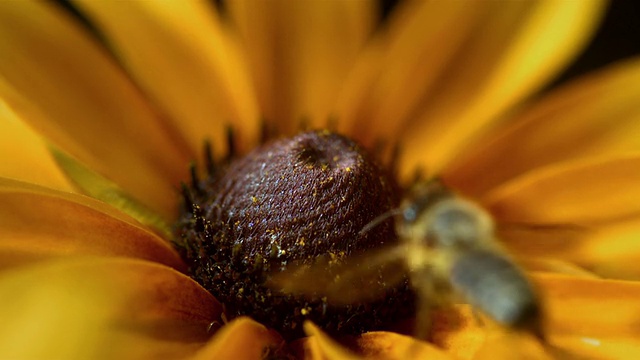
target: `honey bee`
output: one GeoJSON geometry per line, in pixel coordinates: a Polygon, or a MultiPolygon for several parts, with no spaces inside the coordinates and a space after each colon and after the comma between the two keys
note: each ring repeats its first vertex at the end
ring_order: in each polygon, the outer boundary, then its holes
{"type": "Polygon", "coordinates": [[[418,182],[409,192],[398,208],[380,216],[369,223],[361,232],[371,231],[378,225],[393,216],[399,241],[392,246],[373,251],[369,251],[340,263],[331,260],[307,266],[294,267],[273,276],[269,283],[272,288],[288,293],[326,297],[329,303],[346,304],[379,298],[384,290],[397,285],[408,276],[410,283],[416,294],[417,310],[415,336],[425,340],[430,330],[430,311],[460,298],[471,305],[474,309],[506,328],[527,331],[540,339],[544,339],[541,327],[541,305],[535,290],[524,273],[500,247],[495,238],[494,222],[489,213],[478,205],[451,191],[439,180],[418,182]],[[362,279],[380,277],[384,280],[381,287],[362,286],[362,279]],[[334,270],[327,271],[332,265],[334,270]]]}

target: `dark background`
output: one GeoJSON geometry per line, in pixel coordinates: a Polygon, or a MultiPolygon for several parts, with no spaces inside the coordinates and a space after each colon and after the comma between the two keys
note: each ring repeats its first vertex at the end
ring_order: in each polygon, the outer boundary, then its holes
{"type": "Polygon", "coordinates": [[[627,57],[636,56],[640,55],[640,3],[633,0],[614,0],[610,5],[605,18],[598,32],[588,47],[584,52],[560,77],[555,83],[561,83],[571,78],[601,67],[627,57]]]}

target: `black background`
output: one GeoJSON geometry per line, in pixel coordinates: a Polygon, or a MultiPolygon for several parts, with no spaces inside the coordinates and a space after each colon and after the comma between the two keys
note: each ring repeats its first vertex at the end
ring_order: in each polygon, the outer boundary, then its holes
{"type": "Polygon", "coordinates": [[[557,79],[556,83],[563,82],[574,77],[607,65],[621,59],[640,55],[640,3],[633,0],[620,0],[612,2],[608,9],[606,16],[599,30],[593,39],[591,43],[578,59],[557,79]]]}

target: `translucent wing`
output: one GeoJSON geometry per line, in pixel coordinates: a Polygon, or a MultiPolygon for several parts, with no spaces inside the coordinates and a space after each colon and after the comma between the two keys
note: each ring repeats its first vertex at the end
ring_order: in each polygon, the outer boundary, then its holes
{"type": "Polygon", "coordinates": [[[326,297],[327,302],[335,304],[350,304],[365,301],[370,301],[382,298],[386,292],[407,278],[406,259],[407,248],[403,246],[395,246],[372,251],[368,251],[363,254],[341,260],[321,258],[310,265],[291,266],[282,272],[274,274],[267,280],[267,286],[277,291],[284,293],[304,296],[310,298],[321,298],[326,297]]]}

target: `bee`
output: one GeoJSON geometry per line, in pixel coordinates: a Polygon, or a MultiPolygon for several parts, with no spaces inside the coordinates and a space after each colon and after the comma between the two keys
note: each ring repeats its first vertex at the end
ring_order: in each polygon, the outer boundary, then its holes
{"type": "Polygon", "coordinates": [[[398,208],[377,217],[362,229],[361,233],[370,231],[389,218],[393,217],[398,238],[397,244],[340,261],[335,259],[317,262],[312,265],[293,267],[273,276],[268,282],[271,287],[287,293],[311,296],[325,296],[329,303],[346,304],[379,298],[384,291],[394,287],[407,277],[416,294],[417,307],[415,337],[422,339],[427,338],[430,328],[430,313],[433,308],[443,306],[459,298],[470,304],[474,309],[506,328],[527,331],[540,339],[544,339],[541,327],[541,305],[535,290],[524,273],[499,245],[495,237],[495,227],[491,215],[480,206],[448,189],[440,180],[421,181],[413,186],[398,208]],[[367,286],[363,279],[383,278],[382,286],[367,286]]]}

